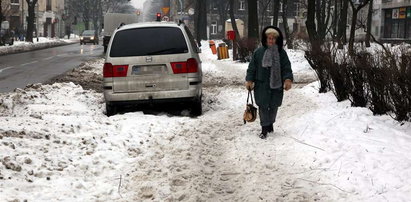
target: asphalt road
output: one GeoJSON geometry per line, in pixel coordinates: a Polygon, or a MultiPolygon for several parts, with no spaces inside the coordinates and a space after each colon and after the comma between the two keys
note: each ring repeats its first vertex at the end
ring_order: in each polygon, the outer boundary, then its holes
{"type": "Polygon", "coordinates": [[[99,58],[103,57],[103,49],[102,45],[80,45],[77,43],[70,45],[57,47],[46,49],[23,53],[0,56],[0,93],[12,91],[16,88],[24,88],[26,85],[36,83],[42,83],[46,82],[52,78],[76,67],[83,62],[87,61],[94,58],[99,58]]]}

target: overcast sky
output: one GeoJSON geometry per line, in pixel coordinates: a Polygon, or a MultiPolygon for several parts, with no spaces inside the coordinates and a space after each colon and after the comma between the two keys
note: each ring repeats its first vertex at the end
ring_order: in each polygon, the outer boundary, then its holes
{"type": "Polygon", "coordinates": [[[131,0],[133,6],[137,8],[142,8],[143,6],[143,2],[144,4],[145,0],[131,0]]]}

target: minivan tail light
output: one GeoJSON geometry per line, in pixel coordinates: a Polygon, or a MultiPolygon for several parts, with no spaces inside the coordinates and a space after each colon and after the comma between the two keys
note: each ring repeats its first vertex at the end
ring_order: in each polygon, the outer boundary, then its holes
{"type": "Polygon", "coordinates": [[[113,67],[111,63],[105,63],[104,65],[103,72],[103,76],[104,78],[109,77],[113,77],[113,67]]]}
{"type": "Polygon", "coordinates": [[[128,65],[114,65],[114,66],[110,63],[105,63],[104,66],[103,71],[103,75],[105,78],[108,77],[126,77],[127,75],[128,69],[128,65]]]}
{"type": "Polygon", "coordinates": [[[198,72],[198,63],[196,59],[195,58],[191,58],[187,60],[187,63],[188,73],[194,73],[198,72]]]}
{"type": "Polygon", "coordinates": [[[174,74],[189,73],[194,73],[198,72],[198,63],[196,59],[195,58],[191,58],[186,61],[182,62],[173,62],[171,63],[172,69],[174,74]]]}

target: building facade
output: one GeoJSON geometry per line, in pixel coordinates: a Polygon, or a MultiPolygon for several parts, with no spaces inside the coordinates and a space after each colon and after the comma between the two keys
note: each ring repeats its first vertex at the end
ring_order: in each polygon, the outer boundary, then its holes
{"type": "MultiPolygon", "coordinates": [[[[222,2],[218,0],[210,0],[208,11],[208,16],[207,20],[208,26],[208,35],[210,39],[222,39],[226,37],[226,32],[232,29],[231,20],[228,15],[229,11],[228,5],[222,5],[222,2]]],[[[300,0],[289,0],[287,6],[287,19],[290,31],[303,31],[306,23],[301,19],[303,11],[300,5],[300,0]]],[[[236,19],[236,23],[240,33],[240,37],[247,36],[248,18],[248,5],[246,0],[239,0],[234,2],[234,14],[236,19]]],[[[274,24],[273,19],[273,1],[269,0],[258,0],[257,3],[259,27],[260,31],[262,31],[264,27],[274,24]]],[[[280,3],[278,23],[275,26],[279,27],[283,31],[284,31],[282,15],[283,11],[280,3]]]]}
{"type": "MultiPolygon", "coordinates": [[[[64,12],[64,0],[38,0],[35,10],[36,19],[35,20],[35,30],[38,36],[51,37],[64,37],[64,23],[62,19],[64,12]]],[[[5,20],[10,22],[10,28],[19,33],[24,33],[27,28],[28,7],[26,1],[27,0],[3,0],[2,8],[6,11],[4,14],[6,19],[5,20]]]]}
{"type": "Polygon", "coordinates": [[[381,38],[380,36],[381,41],[390,42],[400,42],[404,41],[407,42],[411,42],[411,0],[382,0],[381,5],[381,38]]]}

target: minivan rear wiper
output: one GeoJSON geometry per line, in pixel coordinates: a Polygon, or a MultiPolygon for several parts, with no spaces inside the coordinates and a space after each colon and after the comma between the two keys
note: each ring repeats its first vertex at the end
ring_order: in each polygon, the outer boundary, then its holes
{"type": "MultiPolygon", "coordinates": [[[[155,55],[166,52],[171,51],[181,50],[179,49],[181,48],[168,48],[170,49],[165,49],[161,50],[148,53],[146,54],[149,55],[155,55]]],[[[187,50],[184,50],[184,52],[187,52],[187,50]]]]}

